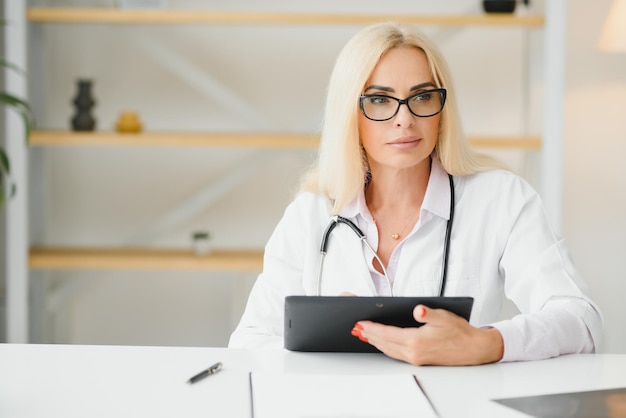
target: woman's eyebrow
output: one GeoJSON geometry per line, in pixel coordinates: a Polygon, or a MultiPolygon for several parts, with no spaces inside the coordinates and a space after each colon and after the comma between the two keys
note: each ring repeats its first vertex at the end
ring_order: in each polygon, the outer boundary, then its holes
{"type": "Polygon", "coordinates": [[[370,90],[378,90],[393,93],[391,92],[395,92],[395,90],[393,88],[384,86],[374,85],[369,85],[364,91],[366,92],[370,90]]]}
{"type": "MultiPolygon", "coordinates": [[[[370,90],[377,90],[392,93],[396,91],[393,88],[385,86],[375,85],[371,85],[366,88],[365,88],[364,92],[366,92],[370,90]]],[[[421,89],[425,87],[437,87],[431,82],[425,82],[411,87],[409,91],[415,91],[421,89]]]]}
{"type": "Polygon", "coordinates": [[[412,87],[411,87],[410,91],[413,91],[421,89],[425,87],[437,87],[431,82],[425,82],[412,87]]]}

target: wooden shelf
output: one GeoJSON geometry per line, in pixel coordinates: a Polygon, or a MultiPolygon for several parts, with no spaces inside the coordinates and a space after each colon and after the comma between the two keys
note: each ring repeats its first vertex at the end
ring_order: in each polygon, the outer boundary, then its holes
{"type": "Polygon", "coordinates": [[[56,269],[115,270],[168,270],[187,271],[210,270],[241,271],[250,271],[261,272],[263,263],[263,250],[216,250],[206,255],[196,255],[191,250],[163,249],[117,248],[82,248],[60,247],[35,247],[30,250],[29,257],[29,266],[34,269],[56,269]]]}
{"type": "MultiPolygon", "coordinates": [[[[112,132],[82,132],[60,131],[32,131],[30,138],[30,146],[168,146],[191,147],[196,146],[229,147],[286,148],[313,148],[318,146],[319,140],[315,134],[266,134],[244,133],[155,133],[123,134],[112,132]]],[[[536,150],[541,149],[542,141],[539,136],[472,136],[467,139],[472,146],[483,148],[498,148],[536,150]]]]}
{"type": "Polygon", "coordinates": [[[509,149],[518,149],[531,151],[534,150],[540,150],[542,147],[542,138],[538,136],[529,135],[531,136],[468,136],[468,141],[471,146],[478,148],[509,149]]]}
{"type": "Polygon", "coordinates": [[[30,138],[30,145],[35,146],[96,146],[111,145],[118,146],[122,145],[139,146],[176,146],[247,147],[272,148],[311,148],[318,146],[318,140],[315,135],[303,134],[284,134],[232,133],[203,133],[173,132],[150,132],[135,134],[124,134],[113,132],[82,132],[60,131],[32,131],[30,138]]]}
{"type": "Polygon", "coordinates": [[[401,22],[426,25],[461,26],[510,26],[533,27],[544,26],[545,17],[536,15],[524,16],[513,14],[430,15],[390,14],[330,14],[320,13],[236,12],[193,10],[137,10],[106,8],[81,8],[29,7],[27,11],[27,19],[32,22],[67,23],[139,24],[258,24],[269,25],[274,24],[309,25],[366,24],[391,20],[401,22]]]}

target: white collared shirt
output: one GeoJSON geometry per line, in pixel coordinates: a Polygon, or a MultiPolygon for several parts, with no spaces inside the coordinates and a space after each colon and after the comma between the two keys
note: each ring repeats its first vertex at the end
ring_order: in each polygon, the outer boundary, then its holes
{"type": "MultiPolygon", "coordinates": [[[[475,302],[469,322],[476,326],[492,325],[501,332],[504,342],[504,361],[540,359],[575,352],[594,352],[601,341],[602,321],[600,311],[586,294],[586,287],[572,264],[563,241],[551,228],[538,194],[519,176],[504,170],[493,170],[475,175],[454,177],[455,213],[452,230],[445,296],[472,296],[475,302]],[[513,318],[500,320],[503,296],[513,301],[521,313],[513,318]]],[[[321,238],[331,218],[326,196],[303,192],[289,205],[266,246],[263,270],[253,288],[243,316],[229,343],[231,347],[283,346],[284,298],[289,295],[317,295],[321,238]]],[[[392,253],[388,270],[395,296],[438,296],[441,278],[443,247],[451,197],[447,174],[434,158],[419,220],[411,232],[392,253]]],[[[321,283],[321,295],[334,295],[349,292],[362,296],[388,294],[387,282],[372,266],[372,255],[363,246],[350,228],[341,225],[334,229],[329,241],[321,283]]],[[[377,249],[378,233],[362,194],[340,214],[359,224],[372,248],[377,249]]]]}
{"type": "MultiPolygon", "coordinates": [[[[418,219],[412,231],[401,240],[392,253],[386,267],[387,274],[392,285],[396,272],[404,241],[423,225],[427,223],[433,216],[437,216],[448,221],[450,213],[450,197],[448,175],[435,158],[432,163],[428,187],[424,197],[418,219]]],[[[378,246],[378,231],[376,223],[365,201],[364,189],[340,214],[345,217],[356,219],[357,224],[366,236],[368,242],[375,250],[378,246]]],[[[365,258],[369,260],[369,266],[373,281],[376,287],[378,295],[385,296],[392,295],[384,274],[378,272],[374,266],[374,256],[365,251],[365,258]]]]}

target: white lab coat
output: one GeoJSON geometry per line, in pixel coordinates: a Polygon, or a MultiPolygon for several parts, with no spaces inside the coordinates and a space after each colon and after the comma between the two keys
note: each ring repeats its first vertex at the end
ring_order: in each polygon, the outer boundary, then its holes
{"type": "MultiPolygon", "coordinates": [[[[475,326],[493,325],[503,334],[505,349],[503,361],[538,359],[573,352],[593,352],[601,341],[602,321],[600,311],[585,293],[585,286],[571,262],[564,243],[551,228],[539,196],[523,179],[508,171],[495,170],[469,176],[455,177],[456,206],[453,224],[445,296],[473,296],[474,304],[470,322],[475,326]],[[515,303],[522,314],[510,320],[500,321],[503,294],[515,303]]],[[[317,276],[319,267],[321,238],[331,219],[326,196],[303,192],[289,205],[266,246],[263,270],[252,289],[246,309],[229,343],[229,347],[282,347],[284,298],[289,295],[317,295],[317,276]]],[[[442,265],[442,252],[449,209],[450,195],[447,175],[435,158],[419,222],[403,243],[393,282],[394,296],[437,296],[439,291],[442,265]]],[[[371,256],[350,228],[340,224],[332,233],[325,261],[321,287],[323,295],[337,295],[344,291],[361,296],[377,295],[370,270],[371,256]]],[[[357,210],[358,205],[350,205],[340,214],[363,226],[364,218],[357,210]]],[[[377,238],[368,239],[376,249],[377,238]]]]}

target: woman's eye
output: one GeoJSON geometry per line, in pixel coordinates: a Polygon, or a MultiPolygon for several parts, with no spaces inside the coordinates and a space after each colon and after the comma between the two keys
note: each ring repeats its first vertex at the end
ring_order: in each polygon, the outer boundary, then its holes
{"type": "Polygon", "coordinates": [[[389,102],[389,100],[387,97],[383,96],[372,96],[374,97],[370,97],[370,102],[373,104],[385,104],[389,102]]]}
{"type": "Polygon", "coordinates": [[[414,95],[414,100],[417,101],[429,101],[433,98],[433,94],[431,93],[422,93],[415,96],[414,95]]]}

